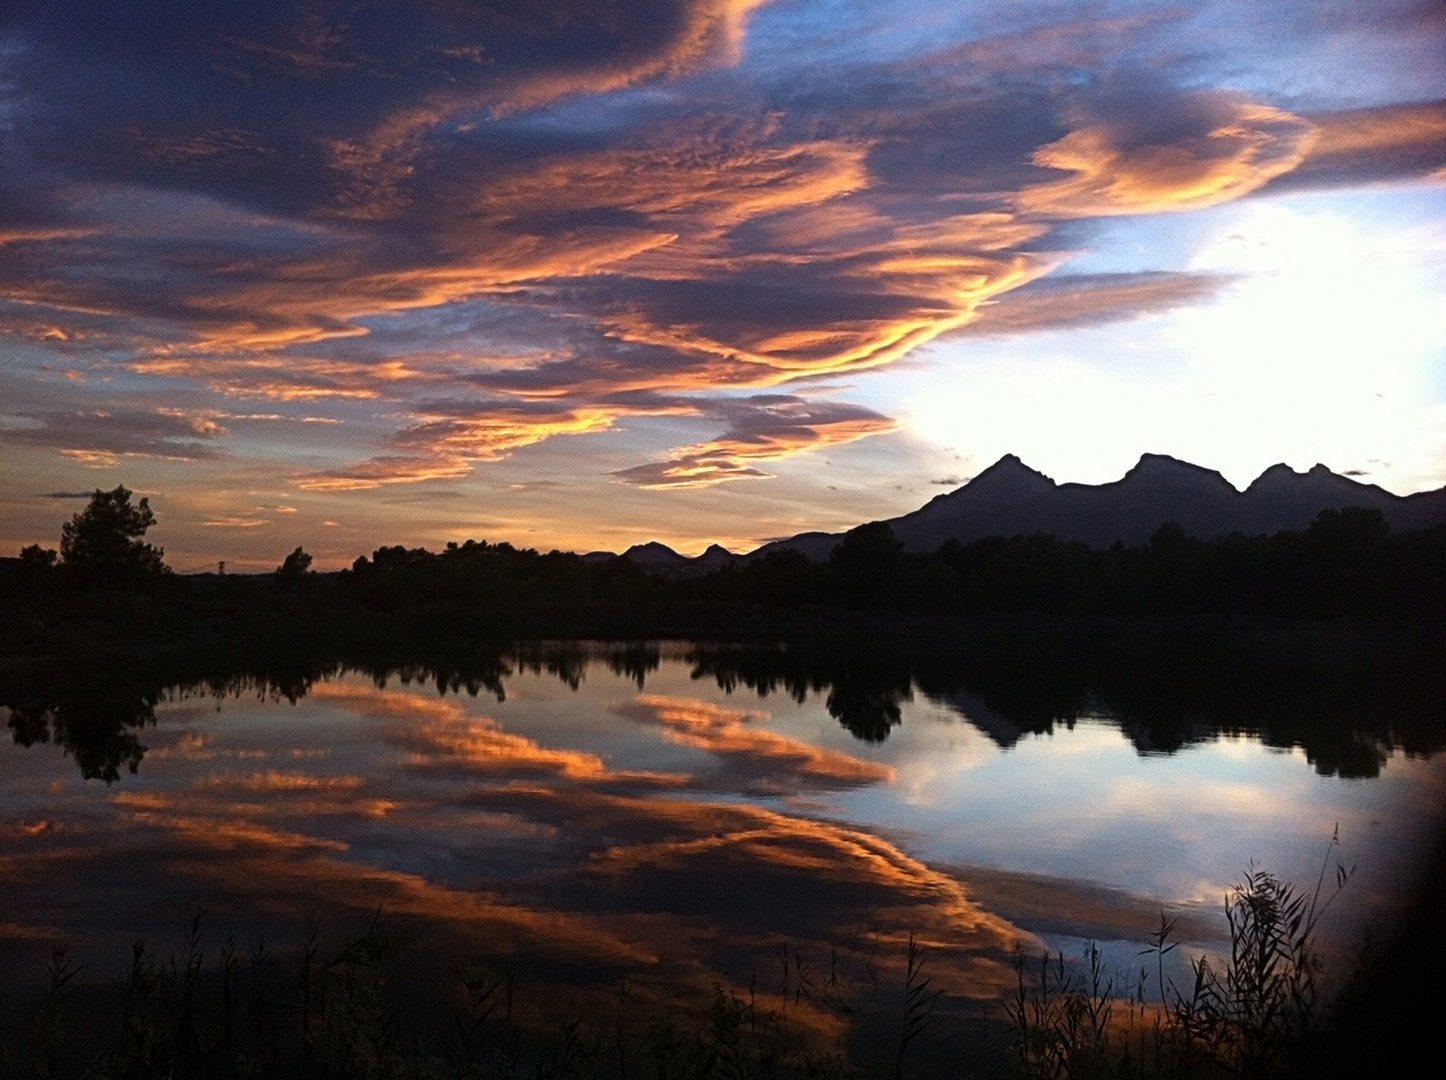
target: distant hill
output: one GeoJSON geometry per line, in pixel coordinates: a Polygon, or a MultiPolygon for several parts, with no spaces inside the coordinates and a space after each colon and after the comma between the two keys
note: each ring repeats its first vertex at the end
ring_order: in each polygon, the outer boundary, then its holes
{"type": "MultiPolygon", "coordinates": [[[[1320,464],[1301,474],[1280,463],[1264,471],[1243,493],[1217,472],[1163,455],[1146,454],[1120,481],[1098,485],[1056,482],[1008,454],[956,490],[938,496],[916,511],[887,521],[909,552],[931,552],[951,538],[966,543],[988,536],[1045,533],[1101,549],[1119,542],[1132,546],[1144,543],[1163,523],[1176,522],[1191,536],[1206,540],[1234,533],[1260,535],[1306,528],[1323,510],[1357,506],[1380,510],[1395,532],[1446,524],[1446,488],[1404,496],[1336,474],[1320,464]]],[[[638,563],[678,574],[708,572],[730,561],[750,560],[774,551],[795,550],[816,561],[824,561],[844,534],[809,532],[768,544],[747,555],[732,555],[716,545],[694,561],[658,543],[636,546],[624,554],[638,563]]]]}
{"type": "MultiPolygon", "coordinates": [[[[736,555],[717,544],[712,544],[699,556],[692,558],[682,555],[662,543],[655,541],[631,546],[621,556],[649,569],[677,576],[692,576],[710,573],[725,566],[742,560],[745,556],[736,555]]],[[[593,552],[583,557],[591,562],[601,557],[613,557],[604,553],[593,552]]],[[[830,550],[837,539],[830,540],[830,550]]]]}

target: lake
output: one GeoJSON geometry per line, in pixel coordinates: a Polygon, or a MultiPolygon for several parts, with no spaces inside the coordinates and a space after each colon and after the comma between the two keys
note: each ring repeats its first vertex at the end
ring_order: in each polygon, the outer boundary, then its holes
{"type": "Polygon", "coordinates": [[[0,951],[11,1001],[40,984],[58,942],[94,985],[120,981],[138,937],[159,957],[181,950],[197,913],[200,950],[340,948],[378,922],[394,937],[415,1010],[447,1011],[467,979],[508,980],[521,1025],[607,1024],[625,999],[639,1020],[710,1003],[720,991],[792,1009],[800,1038],[883,1062],[899,1022],[911,938],[936,998],[928,1030],[911,1049],[922,1071],[999,1052],[998,1007],[1015,985],[1015,951],[1060,950],[1072,958],[1097,941],[1110,968],[1135,972],[1164,914],[1185,946],[1148,977],[1187,977],[1186,955],[1222,949],[1224,895],[1252,863],[1311,890],[1326,860],[1357,868],[1323,923],[1327,961],[1337,966],[1366,929],[1387,930],[1441,825],[1446,758],[1420,736],[1422,712],[1439,723],[1436,701],[1395,704],[1387,687],[1355,686],[1371,707],[1258,679],[1209,692],[1144,674],[1073,680],[1024,664],[957,665],[867,649],[843,657],[770,646],[538,643],[411,667],[331,668],[288,679],[239,673],[172,687],[85,679],[7,705],[13,740],[0,748],[0,951]]]}

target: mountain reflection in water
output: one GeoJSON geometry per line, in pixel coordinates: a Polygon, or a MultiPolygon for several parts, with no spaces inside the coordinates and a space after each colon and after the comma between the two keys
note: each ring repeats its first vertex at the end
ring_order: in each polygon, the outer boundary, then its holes
{"type": "MultiPolygon", "coordinates": [[[[743,989],[782,954],[852,963],[858,1005],[899,982],[910,934],[926,947],[942,1019],[969,1017],[1012,987],[1011,953],[1085,937],[1118,942],[1129,959],[1169,909],[1194,947],[1219,947],[1223,890],[1252,859],[1296,880],[1312,879],[1325,839],[1339,822],[1346,860],[1361,865],[1342,923],[1353,934],[1368,911],[1391,908],[1412,873],[1411,855],[1435,829],[1444,775],[1431,708],[1378,686],[1334,687],[1245,677],[1226,685],[1026,665],[1003,655],[962,666],[882,647],[846,652],[775,647],[533,644],[421,664],[213,675],[175,686],[71,677],[60,690],[34,684],[4,700],[15,745],[0,754],[0,867],[6,883],[0,945],[8,971],[38,970],[50,942],[69,941],[104,969],[138,936],[172,942],[198,907],[236,940],[293,941],[310,918],[345,930],[379,910],[414,936],[423,994],[444,994],[447,967],[481,961],[549,988],[537,1000],[600,1009],[621,978],[658,1003],[707,998],[714,984],[743,989]]],[[[838,1014],[804,1006],[800,1021],[826,1035],[838,1014]]]]}

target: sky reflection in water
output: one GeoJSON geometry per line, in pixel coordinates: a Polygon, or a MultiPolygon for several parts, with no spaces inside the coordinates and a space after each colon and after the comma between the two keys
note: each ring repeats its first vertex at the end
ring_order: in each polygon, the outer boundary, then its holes
{"type": "Polygon", "coordinates": [[[578,988],[637,978],[666,1000],[721,980],[739,985],[783,942],[824,957],[833,945],[877,956],[884,976],[900,963],[909,933],[927,943],[937,983],[961,998],[992,999],[1012,982],[1011,950],[1092,938],[1125,943],[1111,953],[1128,961],[1168,907],[1197,945],[1218,946],[1222,894],[1252,860],[1295,882],[1313,882],[1333,827],[1340,824],[1342,862],[1361,868],[1331,920],[1342,940],[1391,909],[1435,830],[1446,771],[1442,758],[1391,754],[1374,780],[1319,776],[1301,752],[1270,749],[1247,737],[1216,737],[1169,755],[1143,754],[1105,717],[1008,738],[963,695],[903,699],[900,722],[881,742],[860,741],[828,713],[826,688],[805,697],[726,690],[666,650],[661,665],[638,681],[592,662],[574,690],[552,674],[520,670],[506,679],[504,700],[349,674],[318,683],[294,704],[246,691],[235,697],[173,696],[157,704],[141,768],[110,785],[85,780],[55,746],[0,748],[0,873],[5,881],[0,947],[26,955],[66,939],[104,956],[138,936],[171,941],[198,907],[239,939],[294,940],[309,917],[354,924],[378,909],[445,942],[443,956],[477,956],[578,988]]]}

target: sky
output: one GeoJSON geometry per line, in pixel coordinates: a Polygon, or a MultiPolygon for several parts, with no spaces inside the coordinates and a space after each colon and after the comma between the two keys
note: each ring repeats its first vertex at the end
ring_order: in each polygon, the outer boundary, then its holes
{"type": "Polygon", "coordinates": [[[177,571],[271,569],[300,544],[328,569],[387,544],[436,548],[471,538],[548,550],[616,550],[654,539],[693,555],[714,541],[736,551],[813,528],[833,531],[911,511],[1011,452],[1058,481],[1115,481],[1145,453],[1169,454],[1219,471],[1240,488],[1277,461],[1302,471],[1317,463],[1402,495],[1446,484],[1446,6],[1418,1],[941,3],[918,0],[250,0],[193,5],[164,0],[9,0],[0,16],[0,552],[51,545],[91,491],[124,485],[148,500],[159,522],[149,535],[177,571]]]}

